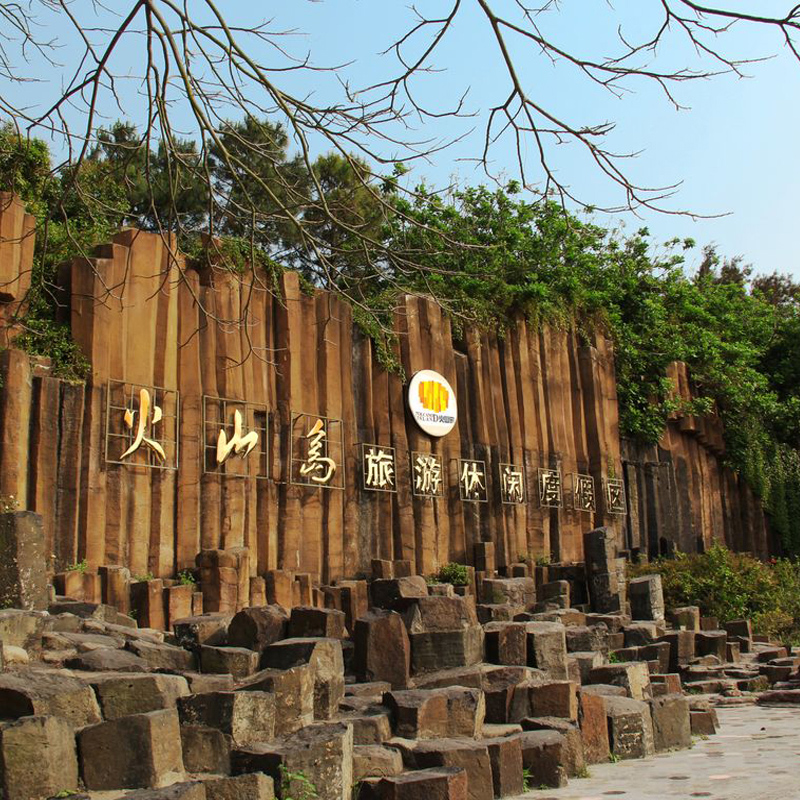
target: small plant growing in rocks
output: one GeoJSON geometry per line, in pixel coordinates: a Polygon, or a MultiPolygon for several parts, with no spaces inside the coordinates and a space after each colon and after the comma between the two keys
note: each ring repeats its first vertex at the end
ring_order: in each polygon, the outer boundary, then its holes
{"type": "Polygon", "coordinates": [[[464,586],[468,584],[468,573],[466,565],[451,562],[441,567],[437,576],[439,581],[443,583],[450,583],[456,586],[464,586]]]}
{"type": "Polygon", "coordinates": [[[309,780],[303,771],[291,771],[284,764],[280,764],[280,771],[281,797],[285,800],[312,800],[318,797],[318,793],[315,784],[309,780]]]}
{"type": "Polygon", "coordinates": [[[196,580],[194,576],[190,570],[185,570],[178,573],[178,580],[180,585],[196,586],[196,580]]]}
{"type": "Polygon", "coordinates": [[[72,571],[78,572],[82,574],[85,573],[88,567],[88,561],[84,558],[83,560],[74,563],[67,566],[65,570],[69,572],[72,571]]]}

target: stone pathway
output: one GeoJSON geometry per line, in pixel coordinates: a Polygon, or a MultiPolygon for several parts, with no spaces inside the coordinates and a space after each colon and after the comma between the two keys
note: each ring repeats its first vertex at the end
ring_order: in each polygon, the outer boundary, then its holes
{"type": "Polygon", "coordinates": [[[706,740],[697,740],[692,749],[643,760],[634,760],[591,766],[588,779],[571,779],[568,787],[527,792],[523,797],[527,800],[610,800],[617,797],[623,800],[661,800],[665,798],[707,798],[711,800],[800,800],[800,708],[768,708],[750,706],[737,708],[718,709],[720,729],[717,735],[706,740]]]}

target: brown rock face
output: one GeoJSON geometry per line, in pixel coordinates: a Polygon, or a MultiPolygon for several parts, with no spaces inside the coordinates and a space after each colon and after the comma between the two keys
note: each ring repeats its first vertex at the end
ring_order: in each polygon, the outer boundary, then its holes
{"type": "Polygon", "coordinates": [[[313,671],[314,689],[314,717],[321,720],[330,719],[338,713],[340,703],[344,696],[344,668],[341,639],[336,638],[289,638],[265,647],[261,657],[261,666],[265,668],[285,669],[308,664],[313,671]]]}
{"type": "Polygon", "coordinates": [[[147,788],[164,786],[183,776],[184,768],[178,715],[175,710],[163,710],[127,717],[86,728],[78,734],[82,780],[89,789],[147,788]]]}
{"type": "Polygon", "coordinates": [[[76,728],[101,722],[100,710],[95,695],[90,686],[75,678],[70,673],[56,670],[48,672],[32,670],[20,670],[16,672],[0,675],[0,705],[6,718],[17,718],[32,715],[43,715],[59,717],[68,722],[76,728]]]}
{"type": "Polygon", "coordinates": [[[354,633],[354,667],[357,678],[361,681],[388,681],[393,689],[403,689],[409,684],[411,655],[409,637],[402,617],[394,612],[381,609],[373,609],[356,621],[354,633]]]}
{"type": "Polygon", "coordinates": [[[523,763],[521,743],[519,736],[486,739],[482,741],[488,749],[492,771],[493,784],[495,797],[499,798],[512,795],[519,795],[524,791],[523,772],[523,763]]]}
{"type": "Polygon", "coordinates": [[[291,638],[318,637],[344,639],[347,635],[345,624],[345,613],[336,609],[305,607],[294,607],[291,612],[288,633],[291,638]]]}
{"type": "Polygon", "coordinates": [[[589,764],[607,763],[609,757],[610,749],[604,701],[603,697],[586,693],[582,691],[579,694],[579,723],[583,741],[585,761],[589,764]]]}
{"type": "Polygon", "coordinates": [[[680,694],[669,694],[653,699],[650,704],[654,735],[654,745],[656,752],[687,748],[691,746],[691,728],[689,703],[686,697],[680,694]]]}
{"type": "Polygon", "coordinates": [[[320,800],[349,800],[352,785],[353,743],[352,727],[344,723],[321,723],[309,726],[274,744],[255,744],[249,747],[235,750],[232,755],[232,767],[235,774],[262,772],[273,777],[278,798],[298,797],[297,793],[307,790],[302,784],[307,780],[313,784],[320,800]],[[296,775],[303,773],[304,778],[285,779],[286,772],[296,775]]]}
{"type": "Polygon", "coordinates": [[[275,733],[275,697],[265,692],[255,691],[245,692],[212,692],[183,697],[178,700],[178,710],[181,724],[204,726],[217,729],[230,737],[236,745],[244,746],[252,743],[273,740],[275,733]]]}
{"type": "Polygon", "coordinates": [[[12,607],[30,610],[46,610],[48,605],[47,582],[47,554],[41,516],[29,511],[18,511],[0,514],[0,608],[12,607]]]}
{"type": "Polygon", "coordinates": [[[440,740],[420,742],[408,753],[409,765],[416,769],[426,769],[436,767],[449,767],[463,769],[467,776],[467,788],[469,800],[493,800],[494,795],[491,765],[488,748],[484,743],[459,739],[440,739],[440,740]]]}
{"type": "Polygon", "coordinates": [[[74,733],[72,726],[62,719],[56,717],[30,716],[11,723],[0,724],[0,785],[5,800],[43,800],[63,790],[78,790],[78,772],[74,733]]]}
{"type": "Polygon", "coordinates": [[[286,670],[274,669],[265,669],[255,674],[240,686],[240,691],[251,691],[270,692],[275,695],[275,728],[285,734],[292,733],[313,722],[314,714],[314,669],[309,665],[301,665],[286,670]]]}
{"type": "Polygon", "coordinates": [[[101,707],[104,719],[111,720],[130,715],[175,707],[178,698],[189,695],[188,683],[184,677],[170,675],[155,674],[143,675],[99,676],[91,680],[101,707]]]}
{"type": "Polygon", "coordinates": [[[231,620],[228,629],[227,643],[231,646],[248,648],[260,652],[267,646],[286,637],[288,626],[288,614],[283,607],[276,605],[266,605],[259,607],[245,608],[238,612],[231,620]]]}
{"type": "Polygon", "coordinates": [[[364,800],[468,800],[468,782],[467,773],[462,769],[455,767],[437,767],[402,774],[396,777],[365,781],[361,789],[365,793],[364,800]]]}

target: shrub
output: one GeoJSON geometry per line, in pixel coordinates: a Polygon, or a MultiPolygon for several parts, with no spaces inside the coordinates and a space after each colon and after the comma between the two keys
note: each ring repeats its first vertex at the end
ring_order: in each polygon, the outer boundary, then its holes
{"type": "Polygon", "coordinates": [[[700,607],[704,615],[716,617],[722,622],[740,618],[750,618],[757,633],[789,642],[800,643],[800,562],[788,559],[775,559],[766,563],[747,555],[734,553],[716,542],[705,554],[677,554],[673,559],[661,558],[650,563],[628,567],[631,577],[657,572],[661,574],[666,607],[696,605],[700,607]]]}
{"type": "Polygon", "coordinates": [[[451,562],[441,567],[438,574],[438,580],[443,583],[450,583],[456,586],[464,586],[468,584],[468,573],[466,565],[451,562]]]}

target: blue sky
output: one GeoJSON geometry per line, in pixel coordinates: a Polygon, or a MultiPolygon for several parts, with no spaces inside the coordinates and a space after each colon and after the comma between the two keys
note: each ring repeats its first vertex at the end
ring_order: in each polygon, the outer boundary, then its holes
{"type": "MultiPolygon", "coordinates": [[[[689,256],[689,266],[697,262],[702,244],[716,242],[722,255],[740,255],[760,272],[787,271],[800,278],[800,258],[795,238],[800,200],[800,152],[796,144],[800,121],[800,65],[788,56],[775,32],[741,26],[719,41],[727,53],[740,58],[775,55],[771,60],[745,67],[749,80],[729,76],[679,85],[675,95],[689,110],[676,111],[654,87],[641,82],[627,84],[634,91],[620,100],[588,83],[562,64],[554,66],[527,45],[511,42],[515,62],[530,94],[573,123],[617,122],[607,144],[617,152],[643,151],[628,167],[634,178],[649,185],[683,182],[677,195],[666,205],[703,214],[728,214],[716,219],[698,219],[643,212],[641,220],[629,214],[621,218],[629,231],[646,224],[657,241],[675,237],[693,237],[699,245],[689,256]]],[[[397,66],[392,57],[378,55],[414,20],[408,4],[394,0],[292,0],[279,3],[227,0],[220,5],[234,24],[250,25],[271,16],[271,27],[298,31],[282,41],[299,56],[309,51],[316,65],[345,64],[337,74],[357,87],[389,75],[397,66]]],[[[442,187],[454,180],[463,185],[487,180],[469,161],[481,149],[482,131],[468,132],[481,124],[487,109],[508,93],[509,79],[475,0],[462,0],[464,11],[431,65],[441,71],[419,77],[413,87],[423,101],[441,109],[468,88],[467,106],[476,116],[472,119],[419,121],[413,136],[439,138],[464,135],[464,140],[426,162],[416,162],[409,179],[442,187]]],[[[545,32],[561,45],[598,58],[614,53],[618,24],[630,40],[642,39],[655,25],[656,0],[615,0],[613,7],[603,0],[562,0],[555,11],[537,18],[545,32]]],[[[552,155],[559,174],[581,197],[598,205],[620,201],[575,147],[560,147],[552,155]]],[[[300,73],[275,77],[288,90],[326,101],[340,93],[331,73],[300,73]]],[[[679,38],[668,39],[655,63],[665,69],[678,66],[707,67],[679,38]]],[[[492,152],[492,166],[499,174],[515,177],[515,151],[510,142],[502,139],[492,152]]],[[[720,0],[718,5],[763,13],[785,11],[789,0],[720,0]]],[[[40,92],[23,87],[35,103],[60,85],[63,73],[54,68],[40,71],[40,92]]],[[[140,44],[134,38],[122,48],[116,69],[136,72],[141,62],[140,44]]],[[[445,0],[420,0],[420,7],[433,13],[451,5],[445,0]]],[[[135,120],[142,108],[133,92],[125,111],[135,120]]],[[[66,71],[75,53],[68,44],[58,53],[66,71]]],[[[493,0],[498,9],[515,14],[514,0],[493,0]]],[[[91,14],[91,0],[77,0],[72,7],[91,14]]],[[[619,218],[595,215],[597,223],[613,226],[619,218]]],[[[528,167],[535,165],[534,152],[524,151],[528,167]]],[[[109,120],[120,114],[108,107],[109,120]]]]}

